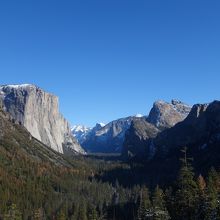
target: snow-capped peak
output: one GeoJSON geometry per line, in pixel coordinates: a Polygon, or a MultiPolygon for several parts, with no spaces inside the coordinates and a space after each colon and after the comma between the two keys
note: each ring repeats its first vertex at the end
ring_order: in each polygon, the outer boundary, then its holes
{"type": "Polygon", "coordinates": [[[97,125],[101,125],[99,126],[104,127],[106,124],[99,122],[101,123],[97,123],[97,125]]]}
{"type": "Polygon", "coordinates": [[[135,117],[140,118],[144,116],[141,114],[136,114],[135,117]]]}
{"type": "Polygon", "coordinates": [[[8,87],[17,89],[27,87],[32,87],[35,85],[29,84],[12,84],[10,85],[1,85],[0,87],[3,88],[4,87],[8,87]]]}
{"type": "Polygon", "coordinates": [[[79,143],[83,142],[86,138],[86,137],[88,134],[92,129],[92,128],[84,126],[85,125],[76,125],[71,128],[71,129],[73,136],[77,139],[79,143]]]}
{"type": "Polygon", "coordinates": [[[92,129],[83,125],[74,125],[71,129],[72,133],[73,131],[76,132],[85,132],[90,130],[92,129]]]}

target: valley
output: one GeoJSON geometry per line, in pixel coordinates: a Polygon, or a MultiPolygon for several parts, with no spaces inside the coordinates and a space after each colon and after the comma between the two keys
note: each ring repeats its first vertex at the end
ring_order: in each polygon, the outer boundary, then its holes
{"type": "Polygon", "coordinates": [[[77,0],[0,0],[0,220],[220,220],[220,97],[219,93],[220,77],[220,1],[178,0],[77,0]]]}
{"type": "Polygon", "coordinates": [[[106,124],[98,124],[93,128],[89,129],[84,126],[74,127],[71,132],[69,124],[59,112],[57,98],[36,86],[24,84],[26,85],[9,85],[0,87],[0,193],[0,219],[47,220],[65,220],[146,220],[166,219],[175,220],[196,219],[201,220],[218,219],[220,215],[220,207],[218,200],[220,193],[220,162],[219,140],[220,128],[220,102],[216,101],[206,104],[197,104],[192,107],[174,99],[170,102],[156,101],[148,115],[142,116],[132,116],[119,119],[106,124]],[[29,111],[30,106],[37,111],[29,111]]]}

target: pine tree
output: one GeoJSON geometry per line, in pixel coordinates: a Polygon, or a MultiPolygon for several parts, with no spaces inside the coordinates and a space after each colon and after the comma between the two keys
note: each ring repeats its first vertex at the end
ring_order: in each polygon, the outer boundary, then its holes
{"type": "Polygon", "coordinates": [[[219,206],[218,187],[219,182],[218,175],[214,168],[212,168],[208,176],[206,194],[205,200],[204,215],[205,215],[204,219],[207,220],[211,220],[216,219],[214,220],[220,219],[219,206]]]}
{"type": "Polygon", "coordinates": [[[96,209],[94,206],[89,208],[88,217],[89,220],[98,220],[98,214],[96,209]]]}
{"type": "Polygon", "coordinates": [[[190,158],[187,158],[186,148],[183,150],[184,156],[181,160],[182,162],[182,167],[181,167],[177,181],[175,196],[175,207],[174,205],[175,220],[194,220],[199,219],[198,216],[198,212],[199,192],[198,186],[194,178],[194,174],[191,166],[189,162],[190,158]]]}
{"type": "Polygon", "coordinates": [[[78,213],[77,220],[88,220],[87,217],[87,207],[85,202],[82,202],[79,207],[78,213]]]}
{"type": "Polygon", "coordinates": [[[77,220],[79,212],[79,205],[74,203],[73,206],[73,213],[71,217],[71,220],[77,220]]]}
{"type": "Polygon", "coordinates": [[[138,220],[148,220],[153,218],[153,215],[151,202],[149,197],[149,193],[147,188],[145,187],[143,187],[140,192],[140,199],[138,211],[138,220]]]}
{"type": "Polygon", "coordinates": [[[170,218],[169,214],[165,205],[164,196],[162,189],[158,188],[160,187],[158,185],[155,189],[154,193],[153,194],[152,200],[153,204],[153,219],[156,220],[166,220],[170,219],[170,218]]]}
{"type": "Polygon", "coordinates": [[[204,219],[205,213],[205,209],[206,193],[205,195],[206,191],[206,187],[207,185],[205,180],[202,175],[199,175],[198,179],[197,177],[197,182],[199,191],[199,195],[198,210],[198,217],[199,215],[200,219],[204,219]]]}

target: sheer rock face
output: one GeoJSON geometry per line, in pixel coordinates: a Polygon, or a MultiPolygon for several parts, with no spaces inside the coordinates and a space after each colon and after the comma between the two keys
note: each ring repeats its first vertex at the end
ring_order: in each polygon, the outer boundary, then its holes
{"type": "Polygon", "coordinates": [[[124,158],[128,158],[136,156],[141,156],[146,155],[148,159],[152,158],[154,156],[155,152],[154,147],[152,144],[152,138],[155,138],[159,131],[154,125],[146,121],[146,118],[141,118],[134,120],[131,124],[131,126],[126,133],[125,138],[122,154],[124,158]]]}
{"type": "Polygon", "coordinates": [[[162,130],[173,127],[173,126],[179,122],[184,120],[188,115],[191,109],[191,107],[185,104],[180,101],[174,100],[172,100],[171,103],[169,103],[162,101],[158,101],[154,103],[153,108],[152,108],[148,117],[148,122],[154,125],[159,129],[162,130]]]}
{"type": "MultiPolygon", "coordinates": [[[[16,124],[15,121],[10,114],[6,112],[0,107],[0,137],[1,157],[3,153],[3,155],[7,155],[8,158],[14,158],[14,156],[15,160],[20,159],[25,156],[31,160],[37,162],[43,162],[52,163],[52,165],[57,166],[72,167],[72,166],[65,157],[61,154],[50,148],[38,140],[33,137],[27,130],[24,126],[16,124]],[[14,155],[15,151],[17,156],[14,155]]],[[[4,156],[3,159],[7,159],[4,156]]]]}
{"type": "Polygon", "coordinates": [[[84,153],[84,151],[73,137],[68,123],[66,119],[60,114],[59,110],[58,101],[58,97],[48,93],[36,86],[27,84],[21,85],[12,85],[0,86],[0,99],[2,102],[4,110],[10,113],[11,116],[19,123],[23,125],[31,134],[31,135],[45,144],[58,152],[63,153],[76,153],[84,153]]]}

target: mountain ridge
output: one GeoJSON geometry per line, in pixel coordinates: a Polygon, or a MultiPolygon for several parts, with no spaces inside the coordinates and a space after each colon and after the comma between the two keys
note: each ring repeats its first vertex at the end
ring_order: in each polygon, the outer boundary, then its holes
{"type": "MultiPolygon", "coordinates": [[[[126,139],[126,134],[130,127],[135,124],[142,123],[142,126],[146,125],[146,127],[151,126],[148,128],[156,127],[153,129],[157,130],[157,133],[165,129],[169,128],[173,126],[178,122],[183,120],[188,114],[191,108],[190,106],[180,101],[176,100],[171,100],[171,103],[160,100],[154,103],[149,115],[145,116],[140,114],[134,116],[130,116],[114,120],[105,125],[98,128],[97,125],[93,128],[89,128],[82,126],[77,127],[80,128],[84,128],[77,132],[76,129],[72,131],[74,135],[78,140],[81,145],[89,152],[116,153],[126,152],[123,148],[124,142],[128,143],[126,139]]],[[[141,127],[138,124],[137,127],[141,127]]],[[[155,132],[149,132],[154,134],[155,132]]],[[[145,137],[142,138],[145,139],[145,137]]]]}

